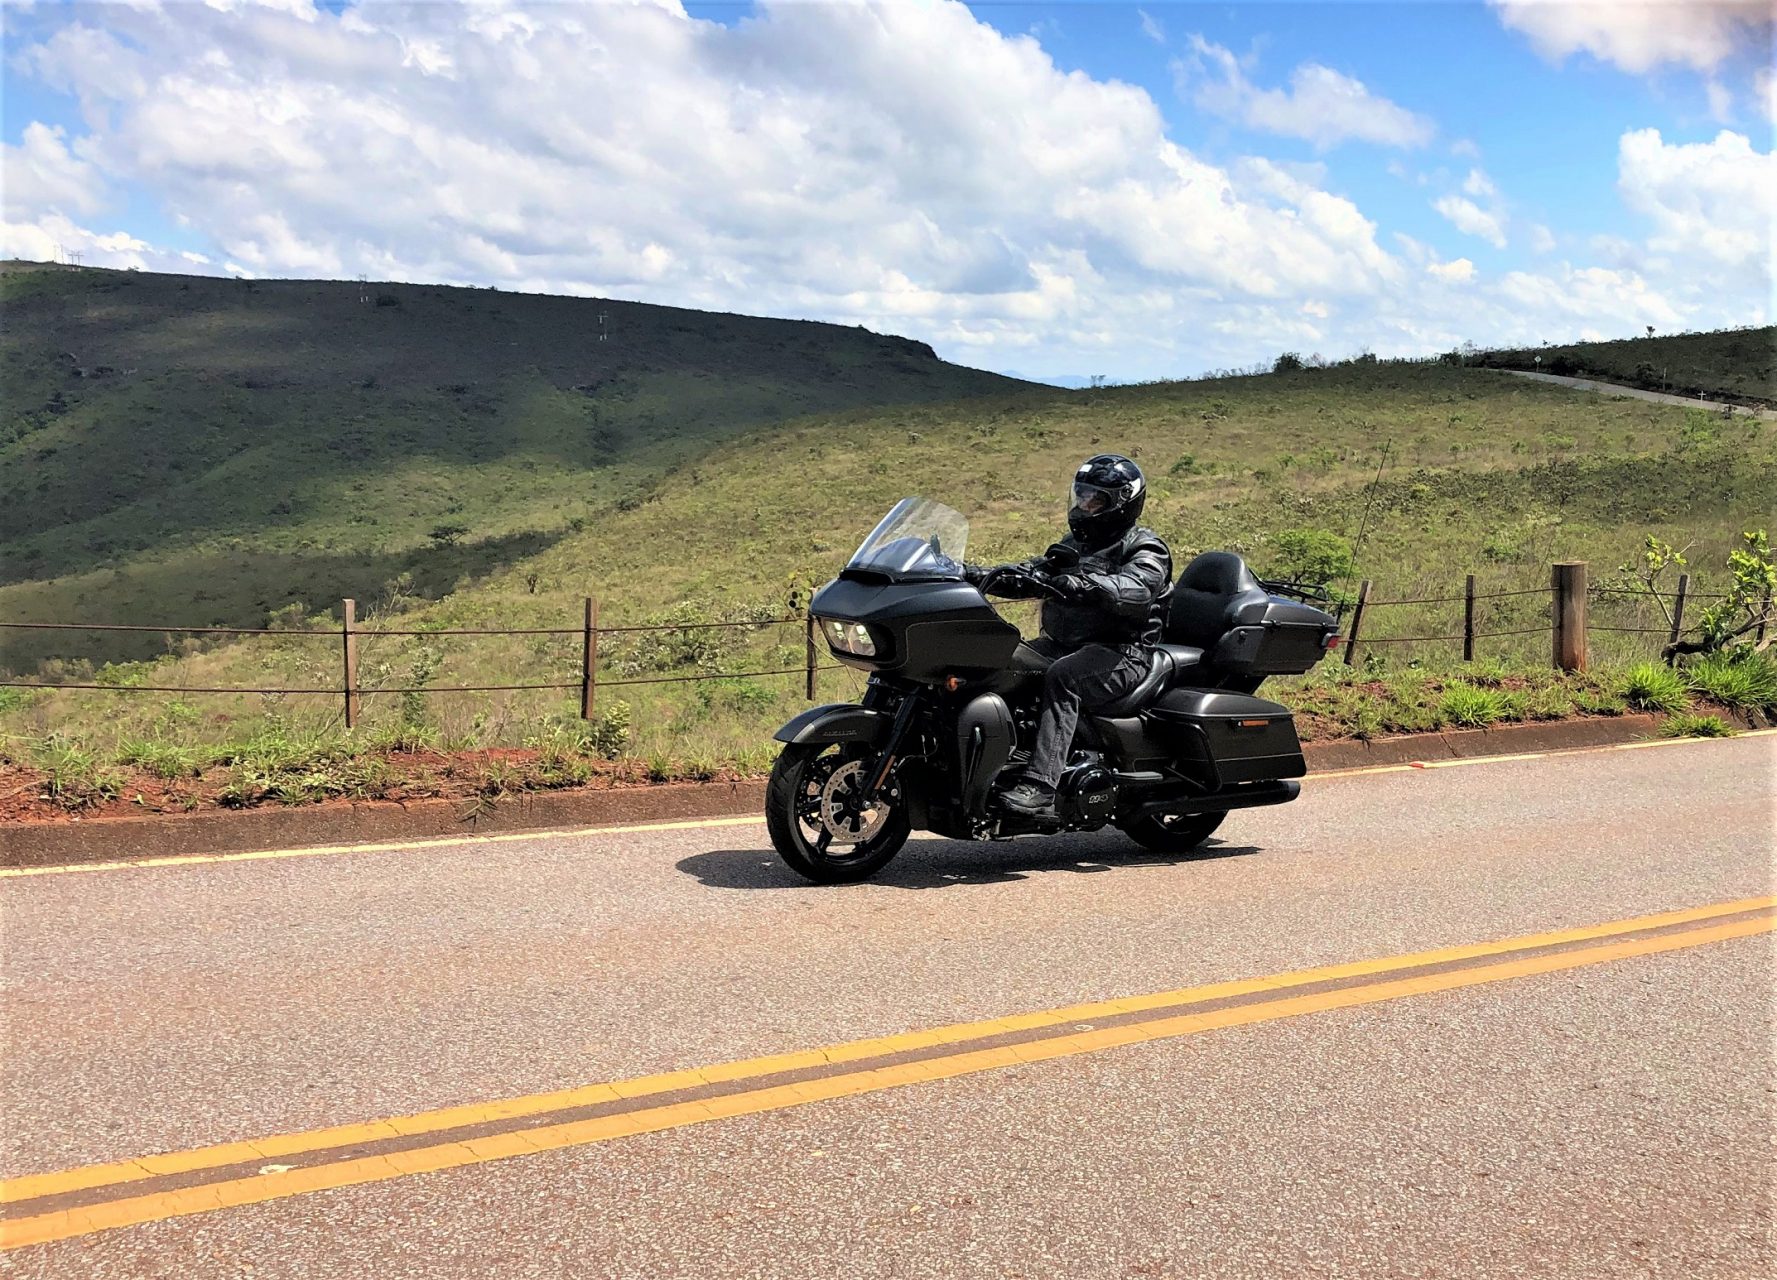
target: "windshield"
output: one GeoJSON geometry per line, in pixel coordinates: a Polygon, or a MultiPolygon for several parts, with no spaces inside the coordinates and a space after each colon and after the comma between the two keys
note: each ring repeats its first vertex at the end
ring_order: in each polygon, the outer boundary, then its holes
{"type": "Polygon", "coordinates": [[[897,503],[865,540],[846,567],[850,569],[866,569],[886,574],[897,580],[961,580],[968,533],[968,521],[956,511],[940,503],[921,498],[907,498],[897,503]]]}

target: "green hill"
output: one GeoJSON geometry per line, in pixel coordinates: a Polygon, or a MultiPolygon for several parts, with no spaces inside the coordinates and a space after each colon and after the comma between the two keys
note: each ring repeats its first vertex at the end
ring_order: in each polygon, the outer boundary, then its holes
{"type": "MultiPolygon", "coordinates": [[[[1546,664],[1548,562],[1584,558],[1602,578],[1653,534],[1689,548],[1693,591],[1718,590],[1729,546],[1777,510],[1777,432],[1759,420],[1570,390],[1464,364],[1351,362],[1270,375],[1065,392],[944,365],[918,344],[842,328],[468,290],[356,285],[188,280],[110,272],[6,271],[7,442],[4,446],[4,619],[279,624],[325,630],[341,595],[367,602],[370,625],[422,632],[364,640],[365,687],[570,682],[578,678],[579,636],[430,636],[436,629],[576,627],[584,595],[600,597],[605,625],[772,618],[793,611],[899,496],[920,493],[959,507],[973,522],[969,556],[983,561],[1037,551],[1060,531],[1065,483],[1081,456],[1109,448],[1136,455],[1152,478],[1149,519],[1184,557],[1212,546],[1242,550],[1261,570],[1290,573],[1313,555],[1376,582],[1378,597],[1434,599],[1372,613],[1372,637],[1448,635],[1459,624],[1462,575],[1523,594],[1485,603],[1480,624],[1487,658],[1546,664]]],[[[607,634],[601,646],[602,708],[630,705],[634,754],[659,761],[763,763],[771,724],[801,704],[799,680],[733,675],[802,664],[798,626],[654,636],[607,634]],[[725,673],[735,678],[615,688],[614,681],[725,673]]],[[[0,735],[35,742],[51,731],[130,755],[145,743],[263,739],[272,759],[287,733],[338,725],[338,699],[0,692],[0,735]]],[[[104,682],[282,688],[337,685],[337,639],[177,640],[148,633],[127,654],[164,657],[98,672],[104,682]]],[[[533,692],[367,697],[367,732],[461,747],[549,741],[572,706],[568,693],[533,692]]],[[[11,664],[70,680],[127,651],[105,639],[29,632],[9,639],[11,664]]],[[[1371,649],[1390,671],[1452,663],[1457,646],[1442,641],[1371,649]]],[[[1598,632],[1596,657],[1646,656],[1651,642],[1633,633],[1598,632]]],[[[1651,617],[1600,598],[1596,625],[1647,626],[1651,617]]],[[[850,677],[830,674],[822,693],[842,695],[850,677]]]]}
{"type": "MultiPolygon", "coordinates": [[[[584,523],[640,501],[660,475],[739,431],[813,413],[1022,393],[1027,384],[939,361],[925,344],[855,328],[697,312],[642,304],[427,286],[315,281],[246,281],[8,263],[0,268],[0,382],[6,391],[0,436],[0,617],[256,625],[287,603],[369,594],[404,572],[428,595],[538,551],[584,523]]],[[[12,634],[0,650],[0,666],[24,668],[43,656],[141,654],[156,648],[12,634]]]]}
{"type": "Polygon", "coordinates": [[[1689,333],[1602,342],[1565,343],[1539,348],[1487,350],[1468,356],[1471,364],[1596,379],[1657,391],[1766,407],[1777,407],[1777,329],[1768,326],[1699,333],[1689,333]]]}

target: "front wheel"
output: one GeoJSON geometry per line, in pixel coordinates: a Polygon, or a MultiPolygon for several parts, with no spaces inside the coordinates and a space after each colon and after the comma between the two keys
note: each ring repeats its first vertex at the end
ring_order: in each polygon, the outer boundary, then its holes
{"type": "Polygon", "coordinates": [[[1224,812],[1193,815],[1158,815],[1141,817],[1119,824],[1127,835],[1148,850],[1165,854],[1181,854],[1197,849],[1221,824],[1227,816],[1224,812]]]}
{"type": "Polygon", "coordinates": [[[772,770],[766,796],[766,822],[773,845],[785,863],[802,877],[820,884],[848,883],[868,878],[895,856],[910,835],[911,827],[897,782],[892,778],[867,806],[859,801],[871,762],[854,749],[831,744],[786,745],[772,770]]]}

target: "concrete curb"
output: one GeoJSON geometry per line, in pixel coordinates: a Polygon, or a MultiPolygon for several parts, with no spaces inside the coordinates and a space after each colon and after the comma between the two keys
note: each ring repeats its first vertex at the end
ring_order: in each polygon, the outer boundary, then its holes
{"type": "MultiPolygon", "coordinates": [[[[0,867],[64,865],[147,856],[168,857],[464,836],[469,834],[622,825],[761,813],[766,783],[758,780],[733,783],[677,784],[598,791],[538,792],[507,799],[469,821],[462,801],[381,802],[74,821],[0,827],[0,867]]],[[[1626,742],[1649,737],[1661,721],[1652,715],[1628,715],[1397,737],[1308,744],[1305,750],[1312,773],[1492,755],[1562,750],[1626,742]]]]}

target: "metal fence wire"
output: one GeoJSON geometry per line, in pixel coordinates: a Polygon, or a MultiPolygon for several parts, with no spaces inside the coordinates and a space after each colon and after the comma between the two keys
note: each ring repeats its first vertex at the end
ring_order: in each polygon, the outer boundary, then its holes
{"type": "MultiPolygon", "coordinates": [[[[840,664],[819,661],[815,621],[808,612],[767,619],[600,626],[596,599],[586,597],[580,626],[519,628],[358,628],[354,600],[342,600],[342,624],[336,631],[172,625],[0,621],[0,630],[67,631],[322,640],[340,643],[341,683],[333,687],[267,688],[0,680],[0,688],[151,693],[341,697],[344,701],[348,729],[357,721],[360,698],[385,694],[476,693],[580,690],[582,716],[592,716],[597,689],[803,675],[808,699],[815,699],[818,672],[844,669],[840,664]],[[364,639],[517,636],[581,637],[581,670],[576,680],[480,685],[364,686],[360,683],[358,649],[364,639]],[[602,679],[598,669],[601,638],[725,630],[761,630],[798,623],[805,631],[803,663],[759,670],[602,679]]],[[[1574,670],[1585,664],[1585,631],[1678,638],[1688,602],[1728,599],[1725,594],[1690,592],[1685,574],[1671,598],[1640,587],[1587,586],[1584,564],[1556,565],[1550,586],[1478,592],[1471,574],[1462,594],[1374,599],[1369,579],[1361,583],[1347,634],[1334,642],[1351,665],[1363,645],[1462,644],[1464,661],[1472,660],[1477,640],[1550,633],[1554,638],[1556,666],[1574,670]],[[1362,630],[1378,608],[1462,604],[1462,629],[1452,633],[1377,637],[1362,630]],[[1549,614],[1535,626],[1483,630],[1477,623],[1477,607],[1491,600],[1546,596],[1549,614]],[[1618,621],[1587,623],[1587,601],[1626,600],[1642,608],[1656,603],[1663,608],[1662,625],[1618,625],[1618,621]]]]}

